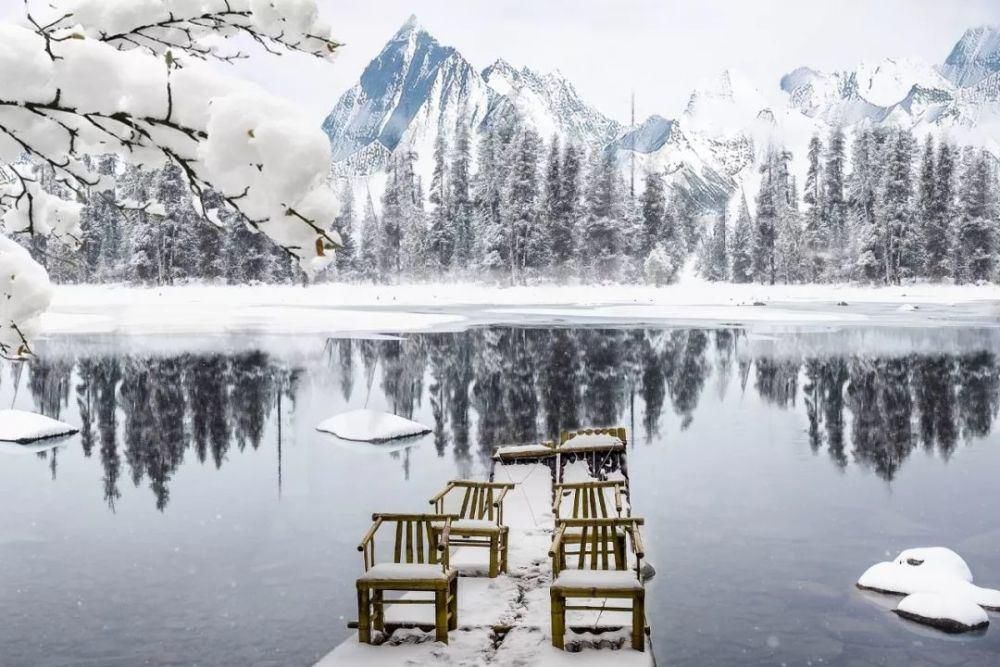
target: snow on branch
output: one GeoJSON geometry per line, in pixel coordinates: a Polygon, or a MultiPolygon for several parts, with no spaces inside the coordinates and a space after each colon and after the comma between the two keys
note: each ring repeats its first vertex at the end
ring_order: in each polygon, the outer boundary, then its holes
{"type": "MultiPolygon", "coordinates": [[[[229,37],[247,37],[271,54],[287,50],[330,59],[339,46],[318,14],[314,0],[56,0],[37,12],[26,0],[24,21],[20,25],[0,24],[0,71],[4,71],[4,86],[0,93],[0,164],[7,163],[0,181],[0,217],[6,234],[52,235],[72,244],[78,240],[81,204],[93,191],[108,190],[101,177],[88,168],[85,155],[116,154],[140,166],[156,168],[172,163],[180,168],[198,211],[207,215],[210,202],[220,201],[248,225],[266,235],[311,273],[328,264],[342,241],[332,225],[337,212],[335,199],[327,184],[330,145],[322,130],[299,118],[297,110],[248,83],[226,76],[201,60],[232,60],[246,54],[223,51],[229,37]],[[49,170],[55,181],[76,201],[65,201],[43,191],[35,174],[40,169],[49,170]]],[[[18,325],[45,307],[46,300],[36,300],[36,311],[24,309],[12,278],[6,303],[0,303],[0,336],[6,354],[26,346],[28,328],[18,325]]],[[[3,260],[13,263],[15,255],[7,248],[3,260]]]]}

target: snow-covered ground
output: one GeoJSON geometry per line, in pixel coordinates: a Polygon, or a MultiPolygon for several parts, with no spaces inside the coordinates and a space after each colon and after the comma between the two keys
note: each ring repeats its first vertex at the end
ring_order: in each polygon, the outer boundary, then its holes
{"type": "Polygon", "coordinates": [[[574,323],[615,324],[631,323],[839,325],[852,326],[917,326],[1000,325],[1000,286],[919,285],[876,287],[837,285],[739,285],[687,281],[679,285],[661,288],[629,285],[493,287],[467,284],[428,284],[393,286],[330,284],[311,286],[186,286],[151,288],[131,288],[112,286],[57,286],[51,308],[41,317],[41,336],[84,334],[208,334],[231,333],[284,334],[306,333],[323,334],[458,330],[475,325],[497,323],[542,324],[574,323]]]}

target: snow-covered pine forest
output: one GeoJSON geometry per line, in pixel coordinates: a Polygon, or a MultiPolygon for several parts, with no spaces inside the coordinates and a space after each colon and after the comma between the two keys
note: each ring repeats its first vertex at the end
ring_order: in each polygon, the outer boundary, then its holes
{"type": "MultiPolygon", "coordinates": [[[[449,277],[519,283],[542,281],[672,283],[689,261],[703,278],[719,281],[778,283],[859,281],[888,285],[910,280],[973,282],[998,280],[1000,242],[997,169],[994,158],[985,151],[897,128],[870,127],[849,136],[839,128],[809,141],[804,181],[793,174],[793,152],[782,146],[770,147],[760,168],[759,190],[737,193],[729,214],[707,211],[657,171],[636,174],[635,183],[627,182],[611,153],[539,136],[531,126],[513,121],[494,126],[477,141],[461,125],[452,146],[440,135],[434,145],[432,178],[425,184],[415,166],[420,158],[413,150],[397,150],[389,164],[387,184],[380,198],[357,201],[350,182],[340,185],[341,211],[335,224],[346,244],[320,280],[395,282],[433,280],[449,277]]],[[[209,280],[237,284],[252,282],[301,282],[305,277],[286,253],[230,216],[221,227],[196,213],[179,168],[142,169],[108,156],[91,160],[96,171],[112,176],[110,190],[92,192],[81,214],[82,253],[50,237],[26,239],[33,255],[58,282],[121,282],[147,286],[209,280]]]]}

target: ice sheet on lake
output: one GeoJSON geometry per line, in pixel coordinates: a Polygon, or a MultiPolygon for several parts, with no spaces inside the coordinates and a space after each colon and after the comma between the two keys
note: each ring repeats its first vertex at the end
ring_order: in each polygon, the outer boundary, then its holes
{"type": "Polygon", "coordinates": [[[327,432],[346,440],[368,442],[378,442],[425,434],[432,430],[429,426],[389,413],[366,409],[358,409],[333,416],[316,425],[317,430],[327,432]]]}
{"type": "Polygon", "coordinates": [[[68,424],[37,413],[13,409],[0,410],[0,441],[20,443],[28,443],[40,440],[76,433],[79,429],[68,424]]]}

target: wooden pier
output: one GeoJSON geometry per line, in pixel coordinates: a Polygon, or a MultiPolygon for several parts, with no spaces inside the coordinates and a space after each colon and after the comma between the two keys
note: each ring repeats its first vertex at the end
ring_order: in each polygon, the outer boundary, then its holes
{"type": "MultiPolygon", "coordinates": [[[[588,429],[562,435],[560,442],[501,447],[494,453],[489,479],[478,483],[458,481],[430,500],[439,528],[422,527],[434,541],[445,531],[450,545],[434,552],[448,564],[441,571],[458,571],[454,603],[448,596],[449,582],[439,585],[444,602],[435,605],[434,593],[425,588],[402,593],[399,602],[376,610],[375,631],[365,634],[372,618],[363,618],[360,634],[353,634],[316,664],[324,666],[469,665],[579,665],[583,657],[622,667],[656,665],[642,608],[645,590],[639,573],[642,553],[641,518],[632,515],[628,481],[626,430],[616,429],[588,429]],[[553,586],[553,562],[557,567],[558,589],[553,586]],[[503,525],[503,538],[490,524],[503,525]]],[[[397,545],[406,543],[406,529],[397,528],[397,545]]],[[[393,557],[396,563],[411,562],[400,550],[393,557]]],[[[365,570],[371,566],[365,551],[365,570]]],[[[421,513],[430,507],[413,508],[421,513]]],[[[357,620],[348,624],[357,630],[357,620]]]]}

